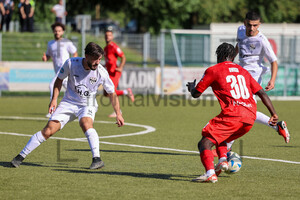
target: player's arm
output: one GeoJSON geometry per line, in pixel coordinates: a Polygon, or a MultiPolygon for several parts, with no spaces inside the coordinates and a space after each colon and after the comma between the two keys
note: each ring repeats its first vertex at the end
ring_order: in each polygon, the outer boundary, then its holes
{"type": "Polygon", "coordinates": [[[193,82],[189,82],[185,85],[187,86],[189,92],[191,93],[192,97],[197,98],[201,96],[199,95],[203,94],[197,90],[196,91],[195,85],[196,87],[196,78],[193,82]]]}
{"type": "Polygon", "coordinates": [[[237,43],[235,47],[235,52],[234,59],[236,57],[239,52],[238,43],[237,43]]]}
{"type": "Polygon", "coordinates": [[[24,10],[24,6],[21,6],[20,11],[23,19],[26,19],[26,15],[24,10]]]}
{"type": "Polygon", "coordinates": [[[121,72],[123,71],[123,68],[125,64],[126,60],[125,54],[123,54],[123,56],[121,57],[121,61],[120,65],[114,70],[121,72]]]}
{"type": "Polygon", "coordinates": [[[78,57],[78,53],[76,52],[71,56],[76,57],[78,57]]]}
{"type": "Polygon", "coordinates": [[[57,77],[55,82],[54,84],[53,91],[53,95],[49,105],[49,113],[51,114],[56,110],[57,106],[57,101],[61,88],[63,80],[61,80],[61,79],[57,77]]]}
{"type": "Polygon", "coordinates": [[[120,127],[124,125],[124,120],[121,113],[120,108],[119,101],[117,96],[115,92],[111,93],[108,94],[108,95],[110,99],[112,106],[117,116],[116,117],[116,125],[117,123],[118,127],[120,127]]]}
{"type": "Polygon", "coordinates": [[[1,13],[5,13],[5,11],[3,3],[1,1],[0,5],[0,9],[1,13]]]}
{"type": "Polygon", "coordinates": [[[31,5],[30,14],[29,12],[29,17],[33,17],[34,13],[34,9],[31,5]]]}
{"type": "Polygon", "coordinates": [[[278,117],[276,113],[275,109],[270,99],[263,89],[260,90],[255,94],[259,96],[263,103],[268,109],[271,115],[271,117],[269,121],[269,125],[270,124],[274,126],[276,125],[278,121],[278,117]]]}
{"type": "Polygon", "coordinates": [[[275,87],[275,83],[278,70],[278,65],[277,61],[273,61],[271,64],[271,77],[270,81],[269,81],[267,86],[265,88],[266,91],[270,91],[271,90],[275,87]]]}
{"type": "Polygon", "coordinates": [[[44,51],[42,58],[42,59],[45,63],[47,61],[51,58],[48,54],[47,56],[45,52],[44,51]]]}

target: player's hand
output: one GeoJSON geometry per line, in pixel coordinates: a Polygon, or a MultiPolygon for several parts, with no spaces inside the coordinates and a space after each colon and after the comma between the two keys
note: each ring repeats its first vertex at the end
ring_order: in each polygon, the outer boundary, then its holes
{"type": "Polygon", "coordinates": [[[275,114],[272,116],[271,117],[268,123],[273,126],[276,126],[278,121],[278,117],[277,114],[275,114]]]}
{"type": "Polygon", "coordinates": [[[269,81],[267,86],[265,87],[265,91],[269,91],[273,89],[275,87],[275,83],[273,81],[269,81]]]}
{"type": "Polygon", "coordinates": [[[53,113],[55,112],[57,105],[57,101],[53,100],[52,100],[49,105],[49,108],[48,113],[52,114],[53,113]]]}
{"type": "Polygon", "coordinates": [[[189,92],[191,92],[191,90],[195,88],[196,84],[196,79],[192,82],[188,82],[186,85],[188,89],[189,92]]]}
{"type": "Polygon", "coordinates": [[[115,67],[115,71],[120,72],[122,72],[122,69],[117,67],[116,69],[115,67]]]}
{"type": "Polygon", "coordinates": [[[42,59],[43,61],[47,61],[47,57],[44,51],[42,59]]]}
{"type": "Polygon", "coordinates": [[[122,114],[118,114],[116,118],[116,123],[118,126],[119,127],[123,126],[124,124],[124,120],[122,116],[122,114]]]}

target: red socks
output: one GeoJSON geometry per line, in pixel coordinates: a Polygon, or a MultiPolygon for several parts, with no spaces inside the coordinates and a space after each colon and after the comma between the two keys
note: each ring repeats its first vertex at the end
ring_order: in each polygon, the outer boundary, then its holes
{"type": "Polygon", "coordinates": [[[214,158],[213,154],[211,150],[205,150],[201,152],[200,155],[201,161],[204,166],[206,171],[213,169],[214,171],[214,158]]]}

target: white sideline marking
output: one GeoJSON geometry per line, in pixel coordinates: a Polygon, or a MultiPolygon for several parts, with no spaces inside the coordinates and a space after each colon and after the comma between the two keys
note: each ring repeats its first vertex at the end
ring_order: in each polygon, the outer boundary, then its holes
{"type": "MultiPolygon", "coordinates": [[[[159,147],[148,146],[136,145],[132,144],[114,143],[110,142],[100,141],[100,143],[104,144],[122,146],[126,146],[139,148],[150,149],[160,150],[171,151],[187,153],[192,153],[199,154],[199,152],[197,151],[193,151],[176,149],[159,147]]],[[[276,159],[262,158],[246,156],[241,156],[241,157],[249,159],[261,160],[270,161],[287,163],[294,164],[300,164],[300,162],[284,160],[276,159]]],[[[88,141],[84,138],[73,138],[75,139],[70,138],[52,137],[50,137],[50,139],[55,139],[60,140],[71,141],[86,142],[88,141]]],[[[33,135],[30,135],[22,134],[18,133],[0,132],[0,134],[8,135],[21,136],[26,137],[30,137],[33,135]]]]}
{"type": "MultiPolygon", "coordinates": [[[[125,125],[144,128],[147,130],[145,130],[134,133],[123,134],[106,136],[101,136],[98,138],[112,138],[123,137],[140,135],[147,134],[156,131],[156,129],[155,128],[150,126],[137,124],[131,123],[125,123],[125,125]]],[[[9,119],[26,120],[35,120],[44,121],[48,121],[48,118],[27,117],[11,116],[0,116],[0,119],[9,119]]],[[[94,121],[94,123],[102,123],[109,124],[113,124],[116,122],[108,121],[94,121]]],[[[84,138],[75,138],[78,139],[86,139],[84,138]]],[[[73,121],[77,121],[79,120],[75,120],[73,121]]]]}

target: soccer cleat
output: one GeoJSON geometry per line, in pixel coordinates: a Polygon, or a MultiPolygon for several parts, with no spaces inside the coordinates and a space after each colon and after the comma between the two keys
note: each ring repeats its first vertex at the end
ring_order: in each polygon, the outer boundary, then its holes
{"type": "Polygon", "coordinates": [[[226,161],[219,163],[215,166],[215,170],[216,176],[219,176],[221,172],[229,170],[228,169],[228,162],[226,161]]]}
{"type": "Polygon", "coordinates": [[[127,95],[131,100],[133,103],[135,99],[133,94],[131,88],[128,88],[127,91],[128,91],[128,95],[127,95]]]}
{"type": "Polygon", "coordinates": [[[94,159],[93,157],[92,163],[90,167],[90,169],[99,169],[104,167],[104,162],[99,158],[101,157],[95,157],[94,159]]]}
{"type": "Polygon", "coordinates": [[[17,168],[18,168],[22,162],[25,158],[23,158],[19,153],[11,162],[11,166],[17,168]]]}
{"type": "Polygon", "coordinates": [[[289,143],[290,137],[289,131],[288,130],[287,125],[285,121],[281,121],[277,123],[278,130],[278,134],[282,136],[283,136],[284,139],[286,143],[289,143]]]}
{"type": "Polygon", "coordinates": [[[207,176],[205,173],[204,175],[202,175],[194,179],[192,179],[192,182],[205,182],[210,183],[208,182],[214,183],[218,181],[218,179],[216,175],[217,174],[214,174],[208,177],[207,176]]]}

